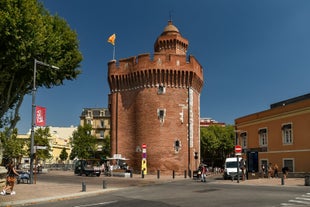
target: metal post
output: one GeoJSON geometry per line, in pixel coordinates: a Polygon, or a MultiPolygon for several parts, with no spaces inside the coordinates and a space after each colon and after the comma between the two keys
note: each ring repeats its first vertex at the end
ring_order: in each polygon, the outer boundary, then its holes
{"type": "Polygon", "coordinates": [[[86,185],[83,181],[82,184],[82,192],[86,192],[86,185]]]}
{"type": "Polygon", "coordinates": [[[175,179],[175,172],[174,169],[172,173],[174,174],[172,174],[172,178],[175,179]]]}
{"type": "Polygon", "coordinates": [[[160,170],[157,170],[157,179],[161,178],[160,177],[160,170]]]}
{"type": "Polygon", "coordinates": [[[237,155],[237,183],[239,183],[239,155],[237,155]]]}
{"type": "Polygon", "coordinates": [[[31,127],[31,135],[30,156],[30,184],[33,184],[33,170],[34,152],[34,134],[35,116],[35,103],[36,85],[36,67],[37,61],[38,60],[34,59],[34,67],[33,80],[32,97],[32,110],[31,127]]]}
{"type": "Polygon", "coordinates": [[[45,66],[50,67],[54,69],[59,69],[58,67],[51,65],[45,63],[34,59],[34,64],[33,79],[32,98],[32,107],[31,126],[31,134],[30,153],[30,184],[33,184],[33,171],[34,153],[35,155],[34,146],[34,136],[35,118],[36,116],[35,113],[36,104],[35,106],[36,86],[36,70],[37,64],[39,64],[45,66]]]}

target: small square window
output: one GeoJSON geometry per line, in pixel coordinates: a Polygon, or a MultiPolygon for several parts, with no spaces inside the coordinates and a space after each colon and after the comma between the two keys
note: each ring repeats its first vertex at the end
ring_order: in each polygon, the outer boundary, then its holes
{"type": "Polygon", "coordinates": [[[166,90],[165,86],[159,86],[158,89],[158,94],[165,94],[166,90]]]}

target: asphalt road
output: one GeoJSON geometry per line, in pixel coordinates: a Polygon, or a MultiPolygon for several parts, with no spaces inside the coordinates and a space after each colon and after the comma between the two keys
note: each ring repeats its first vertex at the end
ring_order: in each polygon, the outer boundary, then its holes
{"type": "Polygon", "coordinates": [[[298,207],[310,206],[310,189],[302,187],[288,187],[284,188],[269,186],[237,185],[231,185],[211,182],[213,181],[208,179],[207,183],[203,183],[188,179],[158,184],[136,186],[116,191],[103,193],[95,196],[49,202],[30,206],[45,207],[62,207],[66,206],[77,207],[89,207],[94,206],[98,207],[102,206],[107,207],[119,207],[124,206],[129,207],[133,206],[138,207],[198,207],[204,206],[213,207],[250,207],[269,207],[300,206],[298,207]]]}

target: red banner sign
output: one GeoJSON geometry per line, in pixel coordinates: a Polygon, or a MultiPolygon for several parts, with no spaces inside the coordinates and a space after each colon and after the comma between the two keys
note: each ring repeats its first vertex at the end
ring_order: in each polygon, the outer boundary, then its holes
{"type": "Polygon", "coordinates": [[[46,108],[44,107],[36,106],[36,126],[45,126],[46,124],[46,108]]]}

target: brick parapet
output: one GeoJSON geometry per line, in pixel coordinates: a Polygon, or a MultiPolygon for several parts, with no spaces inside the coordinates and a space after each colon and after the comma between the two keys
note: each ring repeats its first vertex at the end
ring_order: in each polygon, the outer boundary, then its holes
{"type": "Polygon", "coordinates": [[[203,84],[203,69],[197,60],[192,55],[187,59],[186,55],[169,54],[155,53],[153,58],[151,58],[150,54],[141,54],[141,55],[119,60],[118,64],[115,60],[108,62],[108,77],[111,93],[124,90],[130,90],[143,87],[158,87],[160,84],[168,87],[184,87],[186,88],[191,87],[199,92],[202,90],[203,84]]]}

